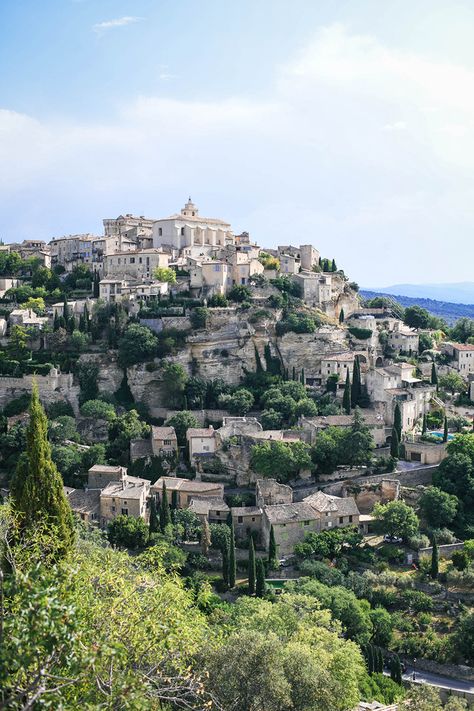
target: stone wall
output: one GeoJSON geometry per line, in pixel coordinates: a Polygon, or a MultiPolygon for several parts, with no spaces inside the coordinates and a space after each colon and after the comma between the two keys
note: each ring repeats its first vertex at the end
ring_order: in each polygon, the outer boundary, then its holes
{"type": "MultiPolygon", "coordinates": [[[[464,549],[464,542],[459,543],[442,545],[438,545],[439,555],[440,558],[446,558],[450,559],[455,551],[464,549]]],[[[425,558],[431,558],[432,552],[432,547],[428,547],[419,549],[418,556],[420,559],[425,558]]]]}
{"type": "Polygon", "coordinates": [[[31,393],[34,381],[38,387],[40,399],[46,405],[60,401],[69,401],[76,413],[78,410],[78,402],[79,388],[73,384],[73,375],[70,373],[67,374],[59,373],[54,367],[47,376],[36,375],[24,375],[20,378],[16,378],[5,376],[0,376],[0,407],[2,408],[12,400],[17,398],[26,393],[31,393]]]}

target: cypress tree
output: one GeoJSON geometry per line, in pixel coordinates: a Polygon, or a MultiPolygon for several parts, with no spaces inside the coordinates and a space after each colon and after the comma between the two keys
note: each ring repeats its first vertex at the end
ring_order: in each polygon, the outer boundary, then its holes
{"type": "Polygon", "coordinates": [[[85,304],[83,314],[85,326],[85,332],[89,332],[90,328],[90,324],[89,313],[88,309],[87,304],[85,304]]]}
{"type": "Polygon", "coordinates": [[[268,561],[269,569],[275,569],[278,567],[277,552],[276,544],[273,525],[272,525],[270,529],[269,548],[269,552],[268,561]]]}
{"type": "Polygon", "coordinates": [[[344,389],[343,400],[343,408],[346,414],[350,416],[351,410],[351,385],[349,369],[346,372],[346,380],[344,389]]]}
{"type": "Polygon", "coordinates": [[[377,647],[377,672],[379,673],[383,673],[383,668],[384,664],[383,655],[382,649],[379,647],[377,647]]]}
{"type": "Polygon", "coordinates": [[[367,664],[368,672],[369,674],[373,674],[375,670],[374,667],[374,649],[373,645],[369,644],[368,646],[367,644],[367,664]]]}
{"type": "Polygon", "coordinates": [[[431,376],[431,384],[436,385],[437,390],[438,388],[438,377],[436,367],[434,362],[432,363],[431,376]]]}
{"type": "Polygon", "coordinates": [[[160,505],[159,520],[161,533],[165,533],[166,527],[172,523],[170,510],[167,492],[166,485],[163,481],[163,486],[160,505]]]}
{"type": "Polygon", "coordinates": [[[398,460],[399,456],[400,443],[399,442],[398,433],[395,427],[393,427],[392,430],[390,449],[390,456],[398,460]]]}
{"type": "Polygon", "coordinates": [[[76,321],[74,315],[72,315],[68,321],[67,323],[67,327],[68,333],[72,334],[76,328],[76,321]]]}
{"type": "Polygon", "coordinates": [[[448,420],[446,415],[445,414],[444,421],[443,440],[443,441],[445,444],[448,440],[448,420]]]}
{"type": "Polygon", "coordinates": [[[292,371],[292,380],[296,380],[296,373],[295,366],[293,366],[292,371]]]}
{"type": "Polygon", "coordinates": [[[301,371],[301,375],[300,379],[302,384],[305,385],[305,372],[303,367],[301,371]]]}
{"type": "Polygon", "coordinates": [[[236,579],[236,562],[235,543],[235,539],[234,524],[232,519],[230,529],[229,557],[229,585],[232,589],[235,585],[236,579]]]}
{"type": "Polygon", "coordinates": [[[157,533],[160,529],[160,525],[158,516],[157,511],[156,500],[153,495],[150,500],[150,508],[149,529],[149,533],[157,533]]]}
{"type": "Polygon", "coordinates": [[[319,267],[322,267],[322,259],[320,255],[318,262],[319,267]]]}
{"type": "Polygon", "coordinates": [[[360,365],[359,358],[356,354],[354,361],[353,374],[351,390],[351,406],[356,407],[359,403],[361,395],[361,384],[360,365]]]}
{"type": "Polygon", "coordinates": [[[264,564],[261,559],[257,559],[256,564],[256,585],[255,589],[256,597],[260,598],[264,597],[266,589],[265,578],[265,573],[264,564]]]}
{"type": "Polygon", "coordinates": [[[259,352],[256,346],[254,345],[255,358],[256,364],[256,373],[262,373],[264,369],[263,368],[259,352]]]}
{"type": "Polygon", "coordinates": [[[249,553],[248,568],[248,591],[249,595],[254,595],[256,587],[256,570],[255,549],[253,539],[254,538],[250,537],[249,553]]]}
{"type": "Polygon", "coordinates": [[[60,318],[57,312],[56,312],[54,316],[53,329],[53,331],[57,331],[60,327],[60,318]]]}
{"type": "Polygon", "coordinates": [[[86,327],[85,320],[83,315],[81,315],[79,321],[79,331],[83,333],[86,333],[86,327]]]}
{"type": "Polygon", "coordinates": [[[423,415],[422,426],[422,435],[426,434],[427,430],[427,419],[426,414],[423,415]]]}
{"type": "Polygon", "coordinates": [[[224,585],[227,590],[230,586],[229,579],[229,545],[226,540],[222,548],[222,576],[224,585]]]}
{"type": "Polygon", "coordinates": [[[211,535],[209,523],[207,518],[205,518],[202,524],[201,535],[201,546],[202,554],[207,557],[210,545],[211,545],[211,535]]]}
{"type": "Polygon", "coordinates": [[[394,415],[394,427],[397,431],[398,438],[399,442],[401,442],[402,432],[402,420],[401,411],[398,401],[395,406],[394,415]]]}
{"type": "Polygon", "coordinates": [[[98,298],[100,294],[100,288],[99,286],[100,278],[99,274],[96,270],[94,273],[93,290],[93,292],[94,298],[98,298]]]}
{"type": "Polygon", "coordinates": [[[344,323],[345,317],[344,309],[342,307],[339,314],[339,322],[340,324],[344,323]]]}
{"type": "Polygon", "coordinates": [[[331,266],[331,272],[336,272],[337,270],[336,262],[334,258],[333,258],[331,266]]]}
{"type": "Polygon", "coordinates": [[[431,564],[430,575],[433,580],[437,579],[439,572],[439,551],[437,542],[436,537],[433,537],[432,548],[431,564]]]}
{"type": "Polygon", "coordinates": [[[67,301],[67,297],[65,293],[64,295],[63,304],[63,317],[65,321],[66,325],[68,323],[70,316],[69,306],[67,301]]]}
{"type": "Polygon", "coordinates": [[[171,508],[172,510],[176,510],[178,507],[178,492],[175,490],[173,490],[171,496],[171,508]]]}
{"type": "Polygon", "coordinates": [[[396,654],[391,658],[390,671],[390,676],[393,681],[401,686],[402,680],[402,670],[399,656],[396,654]]]}
{"type": "Polygon", "coordinates": [[[46,415],[39,399],[38,388],[34,382],[29,411],[30,417],[26,437],[26,451],[21,455],[11,482],[11,497],[13,510],[18,516],[19,533],[33,530],[42,523],[50,533],[51,554],[58,558],[66,556],[74,544],[74,521],[72,511],[64,493],[62,479],[52,459],[50,445],[47,438],[48,423],[46,415]]]}

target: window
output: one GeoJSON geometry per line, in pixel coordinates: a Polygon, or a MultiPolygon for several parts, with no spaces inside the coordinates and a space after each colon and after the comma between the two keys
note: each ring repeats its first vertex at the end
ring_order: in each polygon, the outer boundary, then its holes
{"type": "Polygon", "coordinates": [[[183,226],[181,229],[181,234],[183,237],[185,233],[185,229],[183,226]]]}
{"type": "Polygon", "coordinates": [[[308,520],[306,521],[304,521],[303,524],[304,526],[308,526],[310,525],[310,521],[308,520]]]}
{"type": "Polygon", "coordinates": [[[168,440],[164,440],[164,442],[163,442],[165,446],[170,446],[172,442],[170,441],[172,440],[166,439],[168,440]]]}
{"type": "Polygon", "coordinates": [[[252,517],[251,520],[253,522],[255,522],[255,517],[252,517]]]}
{"type": "Polygon", "coordinates": [[[126,507],[127,505],[127,501],[125,501],[123,502],[126,507]]]}
{"type": "Polygon", "coordinates": [[[112,512],[115,512],[116,511],[116,507],[114,506],[111,507],[112,512]]]}
{"type": "Polygon", "coordinates": [[[344,519],[341,515],[341,517],[339,517],[339,524],[341,524],[342,525],[344,521],[344,519]]]}
{"type": "Polygon", "coordinates": [[[330,512],[326,512],[326,517],[329,517],[330,516],[330,512]]]}
{"type": "Polygon", "coordinates": [[[162,230],[161,226],[158,230],[159,237],[160,235],[161,237],[163,233],[162,230]]]}
{"type": "Polygon", "coordinates": [[[209,451],[209,446],[205,445],[204,447],[203,445],[203,451],[207,451],[205,452],[209,451]]]}
{"type": "Polygon", "coordinates": [[[135,263],[135,259],[134,257],[130,257],[130,264],[134,264],[135,263]]]}
{"type": "Polygon", "coordinates": [[[122,508],[121,511],[122,515],[124,515],[128,516],[128,508],[122,508]]]}
{"type": "Polygon", "coordinates": [[[238,516],[238,523],[243,523],[243,516],[238,516]]]}
{"type": "Polygon", "coordinates": [[[349,517],[349,523],[352,523],[353,521],[353,517],[351,514],[349,517]]]}

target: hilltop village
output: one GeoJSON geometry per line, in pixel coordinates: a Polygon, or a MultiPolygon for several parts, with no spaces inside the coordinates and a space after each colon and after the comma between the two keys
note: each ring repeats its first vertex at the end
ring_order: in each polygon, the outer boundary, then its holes
{"type": "Polygon", "coordinates": [[[263,248],[247,233],[236,234],[224,219],[203,217],[190,197],[180,212],[158,220],[128,214],[103,221],[103,235],[83,234],[0,245],[0,494],[8,503],[17,460],[27,445],[31,396],[36,390],[47,415],[47,439],[69,503],[80,524],[115,545],[143,556],[158,547],[166,570],[180,574],[195,594],[207,589],[213,609],[243,593],[276,600],[282,589],[313,597],[339,621],[346,637],[360,645],[372,683],[330,708],[346,709],[360,697],[379,704],[357,708],[398,708],[404,663],[458,679],[474,660],[474,623],[469,608],[474,591],[474,512],[474,322],[463,318],[451,327],[419,307],[403,308],[389,297],[364,301],[333,255],[321,254],[316,246],[292,244],[263,248]],[[383,665],[390,670],[394,688],[384,687],[383,665]]]}

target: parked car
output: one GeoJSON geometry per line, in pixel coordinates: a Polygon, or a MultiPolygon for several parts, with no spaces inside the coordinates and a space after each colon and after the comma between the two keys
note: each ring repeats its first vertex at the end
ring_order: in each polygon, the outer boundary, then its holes
{"type": "Polygon", "coordinates": [[[388,534],[384,536],[384,542],[395,544],[401,544],[404,540],[400,537],[399,537],[392,535],[388,535],[388,534]]]}

